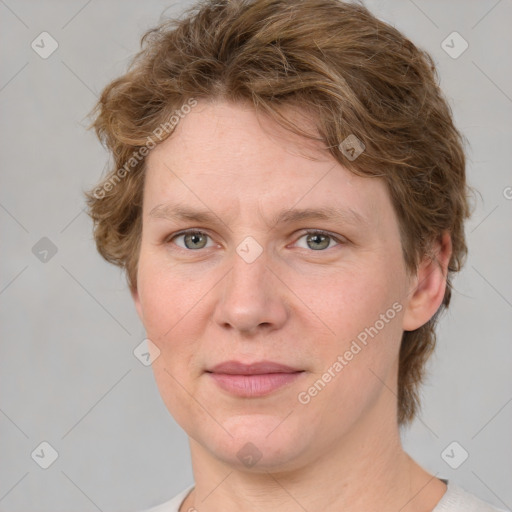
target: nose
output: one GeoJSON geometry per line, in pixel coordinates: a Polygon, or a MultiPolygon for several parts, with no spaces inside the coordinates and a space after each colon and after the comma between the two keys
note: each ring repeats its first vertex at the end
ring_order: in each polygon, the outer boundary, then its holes
{"type": "Polygon", "coordinates": [[[265,250],[255,261],[248,263],[235,252],[233,256],[231,270],[222,281],[218,290],[219,295],[213,316],[213,320],[224,329],[226,329],[249,336],[253,336],[262,333],[267,333],[280,328],[285,324],[289,314],[286,299],[286,291],[284,285],[267,267],[269,262],[265,250]]]}

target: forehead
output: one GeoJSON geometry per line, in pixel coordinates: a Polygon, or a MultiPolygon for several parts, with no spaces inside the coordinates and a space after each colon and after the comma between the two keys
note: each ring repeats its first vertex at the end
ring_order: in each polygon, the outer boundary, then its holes
{"type": "MultiPolygon", "coordinates": [[[[174,160],[186,160],[204,164],[221,163],[225,171],[236,170],[237,175],[241,169],[236,160],[242,157],[244,163],[249,158],[253,159],[254,164],[258,164],[258,172],[260,176],[264,168],[274,167],[275,163],[272,159],[278,153],[286,153],[290,162],[292,156],[301,169],[304,165],[303,160],[333,162],[322,143],[299,136],[286,129],[267,115],[256,112],[253,106],[247,103],[234,103],[222,101],[199,100],[197,105],[180,119],[173,134],[149,154],[148,163],[164,155],[169,156],[172,150],[174,160]]],[[[318,138],[315,124],[304,112],[292,107],[288,107],[283,112],[289,120],[302,129],[318,138]]],[[[254,169],[255,165],[243,170],[247,173],[254,169]]]]}
{"type": "MultiPolygon", "coordinates": [[[[294,134],[266,116],[256,114],[251,105],[200,101],[179,123],[171,136],[153,150],[148,157],[144,205],[145,216],[157,207],[167,205],[173,208],[177,203],[218,210],[226,206],[237,215],[245,215],[245,210],[268,213],[270,219],[277,211],[294,207],[313,208],[324,206],[356,212],[360,217],[377,221],[391,207],[386,186],[381,179],[357,176],[338,163],[318,141],[312,141],[294,134]]],[[[288,117],[301,123],[300,128],[313,132],[315,126],[300,110],[287,112],[288,117]]]]}

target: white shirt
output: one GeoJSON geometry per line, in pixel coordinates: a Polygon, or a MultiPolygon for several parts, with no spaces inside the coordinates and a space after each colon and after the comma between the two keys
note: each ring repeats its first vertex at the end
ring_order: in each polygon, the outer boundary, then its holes
{"type": "MultiPolygon", "coordinates": [[[[472,494],[459,487],[450,481],[443,480],[447,485],[447,490],[432,512],[507,512],[503,509],[499,509],[481,500],[472,494]]],[[[145,511],[146,512],[179,512],[179,509],[186,497],[193,489],[195,485],[192,485],[182,491],[169,501],[145,511]]],[[[189,511],[185,510],[184,512],[194,512],[194,508],[189,511]]]]}

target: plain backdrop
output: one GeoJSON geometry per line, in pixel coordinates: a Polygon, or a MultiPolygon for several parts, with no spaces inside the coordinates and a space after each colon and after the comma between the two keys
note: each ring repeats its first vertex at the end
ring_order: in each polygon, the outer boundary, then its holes
{"type": "MultiPolygon", "coordinates": [[[[187,437],[162,404],[150,367],[145,367],[132,353],[145,337],[120,270],[101,260],[92,241],[91,223],[84,211],[83,191],[95,184],[107,167],[107,155],[87,126],[86,117],[104,86],[125,70],[131,56],[138,50],[141,35],[158,21],[161,14],[175,15],[192,2],[116,0],[31,1],[0,0],[1,73],[0,78],[1,179],[0,192],[1,263],[0,286],[0,510],[9,512],[136,511],[163,502],[193,482],[187,437]],[[45,59],[40,54],[51,50],[55,40],[59,47],[45,59]],[[54,450],[59,457],[45,470],[41,466],[55,458],[54,450]]],[[[512,374],[511,370],[512,290],[512,176],[511,172],[512,78],[510,58],[512,7],[511,0],[388,0],[365,2],[372,11],[401,30],[419,46],[430,52],[438,67],[442,87],[450,101],[457,124],[468,139],[468,180],[481,193],[467,231],[470,257],[455,284],[452,306],[440,323],[438,345],[423,392],[424,406],[420,417],[402,435],[408,452],[435,475],[451,480],[503,509],[512,507],[512,374]],[[445,460],[460,463],[467,451],[468,457],[454,470],[445,460]]]]}

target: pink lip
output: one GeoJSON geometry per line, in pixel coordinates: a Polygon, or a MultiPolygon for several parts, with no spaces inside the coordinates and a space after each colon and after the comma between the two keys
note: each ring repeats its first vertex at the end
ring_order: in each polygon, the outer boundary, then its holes
{"type": "Polygon", "coordinates": [[[216,373],[236,375],[257,375],[273,373],[292,373],[300,371],[299,369],[266,360],[249,364],[245,364],[235,360],[231,360],[219,364],[208,370],[209,372],[216,373]]]}
{"type": "Polygon", "coordinates": [[[249,398],[252,397],[260,397],[269,394],[296,379],[303,372],[295,372],[293,373],[277,373],[250,375],[240,375],[211,373],[209,374],[219,387],[228,392],[239,397],[249,398]]]}
{"type": "Polygon", "coordinates": [[[235,361],[228,361],[218,365],[207,371],[220,388],[234,395],[246,398],[263,396],[268,394],[295,380],[303,371],[284,365],[268,361],[263,361],[250,364],[246,364],[235,361]]]}

